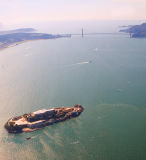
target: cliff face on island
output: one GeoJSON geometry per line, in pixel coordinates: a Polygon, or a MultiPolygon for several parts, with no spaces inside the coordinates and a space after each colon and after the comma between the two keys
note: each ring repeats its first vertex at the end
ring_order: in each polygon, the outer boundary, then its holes
{"type": "Polygon", "coordinates": [[[14,133],[29,132],[34,131],[46,126],[51,125],[55,123],[56,123],[79,116],[83,111],[84,109],[81,105],[77,104],[72,107],[65,107],[48,109],[44,109],[36,111],[31,113],[25,114],[21,116],[14,117],[9,119],[5,125],[5,127],[8,131],[10,133],[14,133]]]}
{"type": "Polygon", "coordinates": [[[131,37],[134,38],[146,38],[146,23],[142,23],[144,24],[131,26],[129,28],[120,30],[120,32],[123,32],[131,34],[131,37]]]}

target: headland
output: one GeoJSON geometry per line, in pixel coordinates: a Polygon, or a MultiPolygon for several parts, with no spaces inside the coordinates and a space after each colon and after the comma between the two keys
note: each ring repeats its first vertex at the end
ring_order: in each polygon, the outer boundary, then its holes
{"type": "Polygon", "coordinates": [[[2,49],[17,45],[21,43],[23,43],[27,41],[37,40],[54,39],[58,38],[71,37],[71,34],[57,34],[57,35],[42,33],[37,33],[33,31],[37,31],[35,29],[31,28],[23,28],[19,29],[6,31],[0,31],[0,49],[2,49]]]}
{"type": "Polygon", "coordinates": [[[128,26],[128,28],[120,30],[120,32],[122,32],[129,33],[131,38],[146,38],[146,23],[142,23],[144,24],[138,25],[128,26]]]}

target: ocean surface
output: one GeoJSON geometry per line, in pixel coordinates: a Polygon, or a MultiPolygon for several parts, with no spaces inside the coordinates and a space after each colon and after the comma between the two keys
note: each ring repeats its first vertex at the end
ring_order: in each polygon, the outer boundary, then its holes
{"type": "MultiPolygon", "coordinates": [[[[72,38],[64,38],[49,40],[30,41],[16,46],[5,49],[0,51],[0,160],[92,160],[146,160],[146,65],[146,39],[132,39],[127,35],[122,35],[106,35],[82,36],[72,36],[72,38]],[[5,122],[11,117],[34,111],[41,109],[62,106],[72,106],[75,104],[82,104],[85,109],[83,113],[77,118],[53,125],[31,133],[13,134],[8,134],[4,127],[5,122]],[[26,137],[33,137],[29,140],[26,140],[26,137]]],[[[97,24],[93,31],[102,31],[104,25],[100,25],[99,29],[97,24]]],[[[109,32],[109,28],[105,25],[104,31],[109,32]]],[[[93,28],[90,29],[86,28],[85,31],[92,31],[93,28]]],[[[62,31],[58,29],[53,32],[56,33],[62,31]]],[[[76,28],[71,31],[78,32],[77,27],[76,28]]],[[[43,31],[47,31],[47,26],[43,31]]]]}

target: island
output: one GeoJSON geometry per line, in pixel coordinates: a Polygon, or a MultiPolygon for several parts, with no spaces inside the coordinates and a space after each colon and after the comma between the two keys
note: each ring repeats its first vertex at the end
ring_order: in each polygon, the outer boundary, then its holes
{"type": "Polygon", "coordinates": [[[42,33],[37,33],[33,31],[37,31],[35,29],[31,28],[22,28],[20,29],[13,30],[7,31],[0,31],[0,49],[3,49],[8,47],[17,45],[24,42],[32,40],[38,40],[53,39],[67,37],[71,37],[71,34],[57,34],[57,35],[42,33]]]}
{"type": "Polygon", "coordinates": [[[84,108],[79,104],[78,104],[71,107],[62,107],[58,108],[44,109],[36,111],[31,113],[25,114],[21,116],[17,116],[9,119],[6,123],[5,126],[6,130],[10,133],[15,133],[30,132],[35,131],[46,126],[51,125],[55,123],[61,122],[72,118],[77,117],[83,112],[84,108]]]}
{"type": "Polygon", "coordinates": [[[131,38],[146,38],[146,23],[142,23],[144,24],[138,25],[129,26],[128,28],[120,30],[120,32],[122,32],[129,33],[131,38]]]}

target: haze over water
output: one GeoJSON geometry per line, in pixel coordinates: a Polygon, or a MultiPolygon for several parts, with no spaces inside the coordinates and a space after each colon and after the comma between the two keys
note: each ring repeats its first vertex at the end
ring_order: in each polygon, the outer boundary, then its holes
{"type": "MultiPolygon", "coordinates": [[[[145,137],[146,129],[145,125],[146,121],[146,66],[146,39],[130,39],[128,35],[98,35],[94,36],[74,36],[71,38],[65,38],[50,40],[41,40],[26,43],[0,51],[0,131],[0,160],[11,160],[15,159],[26,160],[68,160],[127,160],[142,160],[146,159],[146,152],[145,137]],[[38,110],[39,109],[62,106],[72,106],[79,103],[83,105],[85,111],[77,118],[53,125],[31,133],[25,133],[13,135],[7,133],[3,126],[10,117],[38,110]],[[33,137],[28,142],[25,137],[33,137]]],[[[120,21],[117,25],[106,22],[105,24],[96,25],[95,29],[89,22],[85,29],[87,31],[103,31],[113,32],[118,26],[122,24],[120,21]],[[104,29],[102,26],[106,26],[104,29]]],[[[52,29],[48,24],[48,30],[46,26],[39,26],[39,31],[48,33],[73,32],[78,32],[77,27],[74,28],[70,25],[52,29]]]]}

